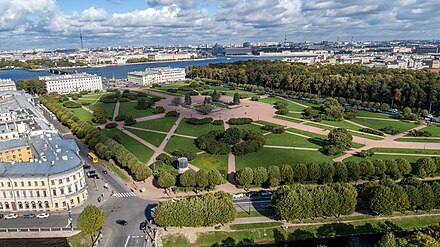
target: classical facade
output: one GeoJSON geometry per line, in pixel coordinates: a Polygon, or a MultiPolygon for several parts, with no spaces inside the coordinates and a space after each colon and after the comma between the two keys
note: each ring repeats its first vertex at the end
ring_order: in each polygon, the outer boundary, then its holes
{"type": "Polygon", "coordinates": [[[137,71],[128,73],[128,82],[135,84],[146,86],[150,86],[153,84],[160,84],[169,83],[177,81],[185,80],[186,73],[184,68],[159,67],[157,68],[148,68],[144,71],[137,71]]]}
{"type": "Polygon", "coordinates": [[[100,76],[83,73],[78,73],[76,74],[59,75],[49,76],[40,76],[39,79],[45,81],[48,92],[56,92],[62,94],[67,94],[73,92],[87,91],[102,90],[103,88],[102,79],[100,76]]]}
{"type": "Polygon", "coordinates": [[[16,86],[15,82],[11,79],[0,79],[0,91],[16,90],[16,86]]]}

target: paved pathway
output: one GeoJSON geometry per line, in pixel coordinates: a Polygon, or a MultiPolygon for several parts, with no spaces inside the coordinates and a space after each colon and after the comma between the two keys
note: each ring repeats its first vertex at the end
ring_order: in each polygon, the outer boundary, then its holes
{"type": "MultiPolygon", "coordinates": [[[[146,141],[138,136],[134,134],[129,131],[126,130],[122,128],[120,130],[125,134],[129,135],[129,136],[138,141],[149,148],[153,150],[154,150],[158,147],[156,147],[152,144],[146,141]]],[[[149,162],[148,164],[150,164],[149,162]]]]}
{"type": "Polygon", "coordinates": [[[310,107],[309,106],[293,101],[292,100],[288,98],[285,98],[278,96],[275,97],[289,102],[300,106],[306,108],[310,107]]]}
{"type": "Polygon", "coordinates": [[[148,165],[152,164],[158,155],[164,152],[164,149],[169,140],[175,131],[182,120],[183,118],[181,117],[180,116],[172,127],[170,131],[168,132],[166,136],[162,142],[159,147],[152,149],[155,151],[153,155],[147,163],[147,165],[148,165]]]}
{"type": "Polygon", "coordinates": [[[120,105],[120,101],[118,100],[116,103],[114,110],[113,115],[112,121],[115,121],[115,118],[118,116],[119,112],[120,105]]]}
{"type": "Polygon", "coordinates": [[[300,147],[286,146],[282,146],[268,145],[264,145],[264,147],[269,148],[284,149],[301,150],[316,151],[320,150],[317,148],[310,148],[300,147]]]}
{"type": "Polygon", "coordinates": [[[126,128],[138,130],[148,132],[150,132],[162,134],[168,134],[168,132],[161,131],[149,129],[141,128],[133,126],[124,126],[124,128],[126,128]]]}

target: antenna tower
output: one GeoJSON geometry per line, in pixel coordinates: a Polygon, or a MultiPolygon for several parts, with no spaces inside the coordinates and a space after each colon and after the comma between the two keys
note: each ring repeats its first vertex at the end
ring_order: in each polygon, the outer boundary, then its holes
{"type": "Polygon", "coordinates": [[[83,39],[82,35],[81,28],[79,28],[80,35],[81,49],[83,49],[83,39]]]}

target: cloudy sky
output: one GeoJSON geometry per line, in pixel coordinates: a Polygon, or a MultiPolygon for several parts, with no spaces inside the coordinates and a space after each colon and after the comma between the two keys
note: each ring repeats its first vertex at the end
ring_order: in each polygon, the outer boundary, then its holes
{"type": "Polygon", "coordinates": [[[240,43],[246,41],[283,41],[286,34],[288,41],[307,41],[336,40],[338,36],[342,40],[350,40],[352,35],[357,40],[427,39],[440,39],[440,0],[207,0],[203,1],[195,0],[0,0],[0,50],[31,48],[55,48],[59,47],[76,48],[80,46],[79,29],[82,29],[85,46],[90,47],[117,45],[157,45],[219,43],[240,43]]]}

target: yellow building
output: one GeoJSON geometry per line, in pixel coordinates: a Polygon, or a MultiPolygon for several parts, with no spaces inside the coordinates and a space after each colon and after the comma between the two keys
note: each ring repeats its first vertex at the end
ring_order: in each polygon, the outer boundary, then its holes
{"type": "Polygon", "coordinates": [[[29,162],[33,157],[32,149],[28,142],[26,138],[19,138],[21,139],[17,139],[1,142],[0,145],[0,162],[9,162],[13,161],[18,162],[29,162]]]}

